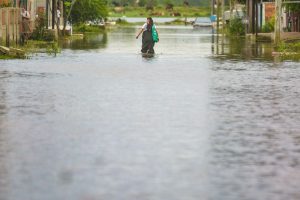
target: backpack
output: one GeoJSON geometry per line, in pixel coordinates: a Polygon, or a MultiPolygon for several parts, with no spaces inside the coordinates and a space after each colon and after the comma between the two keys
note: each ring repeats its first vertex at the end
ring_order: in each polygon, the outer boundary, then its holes
{"type": "Polygon", "coordinates": [[[154,25],[152,27],[152,38],[155,43],[159,41],[158,33],[157,32],[154,25]]]}

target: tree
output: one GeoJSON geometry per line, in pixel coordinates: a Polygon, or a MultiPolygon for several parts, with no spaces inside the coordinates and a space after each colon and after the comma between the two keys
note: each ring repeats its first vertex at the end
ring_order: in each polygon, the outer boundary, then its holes
{"type": "Polygon", "coordinates": [[[188,0],[184,0],[183,5],[188,7],[189,5],[189,1],[188,0]]]}
{"type": "Polygon", "coordinates": [[[105,0],[66,0],[65,4],[67,9],[68,16],[67,18],[73,22],[71,23],[77,24],[84,23],[88,21],[93,21],[98,20],[104,18],[108,16],[107,6],[105,0]]]}
{"type": "Polygon", "coordinates": [[[143,7],[146,5],[146,0],[139,0],[138,2],[138,6],[143,7]]]}
{"type": "Polygon", "coordinates": [[[299,4],[295,3],[291,3],[293,4],[285,4],[285,7],[288,8],[286,9],[291,11],[294,12],[300,12],[300,4],[298,3],[299,4]]]}

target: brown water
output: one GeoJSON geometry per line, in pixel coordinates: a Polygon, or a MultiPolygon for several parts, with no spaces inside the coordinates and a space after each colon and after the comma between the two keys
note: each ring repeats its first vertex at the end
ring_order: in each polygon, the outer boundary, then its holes
{"type": "Polygon", "coordinates": [[[134,38],[136,28],[123,28],[99,35],[91,35],[82,40],[64,41],[62,53],[55,57],[43,54],[34,55],[31,59],[0,61],[0,200],[118,200],[122,199],[165,200],[287,200],[300,199],[300,88],[300,64],[292,61],[278,62],[271,56],[272,46],[267,43],[254,44],[245,40],[220,40],[216,44],[216,37],[212,37],[210,29],[199,29],[170,27],[158,27],[161,42],[155,46],[156,54],[153,58],[143,58],[139,52],[141,41],[134,38]]]}

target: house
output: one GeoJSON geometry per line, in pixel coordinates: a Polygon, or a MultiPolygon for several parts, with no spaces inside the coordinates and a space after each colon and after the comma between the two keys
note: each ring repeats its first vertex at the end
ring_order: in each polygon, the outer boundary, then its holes
{"type": "Polygon", "coordinates": [[[287,7],[284,12],[285,13],[285,17],[284,22],[285,26],[284,27],[286,31],[291,32],[300,32],[300,10],[298,11],[296,11],[287,7]]]}
{"type": "MultiPolygon", "coordinates": [[[[281,31],[288,32],[300,32],[300,12],[295,11],[291,10],[288,6],[283,6],[282,10],[281,21],[281,31]]],[[[275,2],[263,2],[257,5],[261,6],[260,7],[259,14],[259,24],[260,30],[266,23],[267,22],[271,22],[269,21],[274,20],[275,16],[276,9],[275,8],[275,2]]]]}
{"type": "MultiPolygon", "coordinates": [[[[37,18],[42,16],[46,17],[47,21],[46,25],[46,29],[57,29],[58,12],[61,12],[59,19],[59,24],[63,25],[63,4],[61,0],[0,0],[0,43],[4,43],[8,46],[11,42],[18,43],[22,38],[25,39],[29,38],[35,28],[37,18]],[[30,18],[29,20],[25,20],[21,17],[22,9],[28,11],[30,18]],[[57,10],[52,9],[55,6],[57,10]]],[[[62,29],[62,27],[59,28],[62,29]]]]}
{"type": "Polygon", "coordinates": [[[33,27],[34,29],[34,25],[35,19],[41,15],[45,15],[46,19],[47,17],[47,22],[46,27],[49,29],[56,29],[56,25],[58,17],[57,16],[59,11],[60,14],[61,12],[58,24],[63,24],[63,1],[61,0],[14,0],[15,2],[15,6],[21,8],[25,7],[28,12],[29,10],[32,19],[31,19],[33,27]],[[56,10],[52,9],[56,7],[56,10]]]}

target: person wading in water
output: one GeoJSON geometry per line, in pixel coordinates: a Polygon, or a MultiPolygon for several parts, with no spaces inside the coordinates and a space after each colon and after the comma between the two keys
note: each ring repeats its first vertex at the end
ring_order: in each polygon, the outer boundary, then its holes
{"type": "MultiPolygon", "coordinates": [[[[158,34],[156,30],[156,28],[151,17],[148,17],[147,20],[147,22],[143,25],[141,29],[138,33],[136,37],[137,40],[141,33],[143,33],[142,38],[142,47],[141,52],[143,53],[147,53],[154,54],[154,50],[153,48],[155,43],[154,39],[153,41],[153,34],[152,36],[153,29],[152,31],[153,27],[155,30],[153,31],[156,31],[157,37],[158,38],[158,34]]],[[[158,42],[158,39],[157,40],[156,42],[158,42]]]]}

